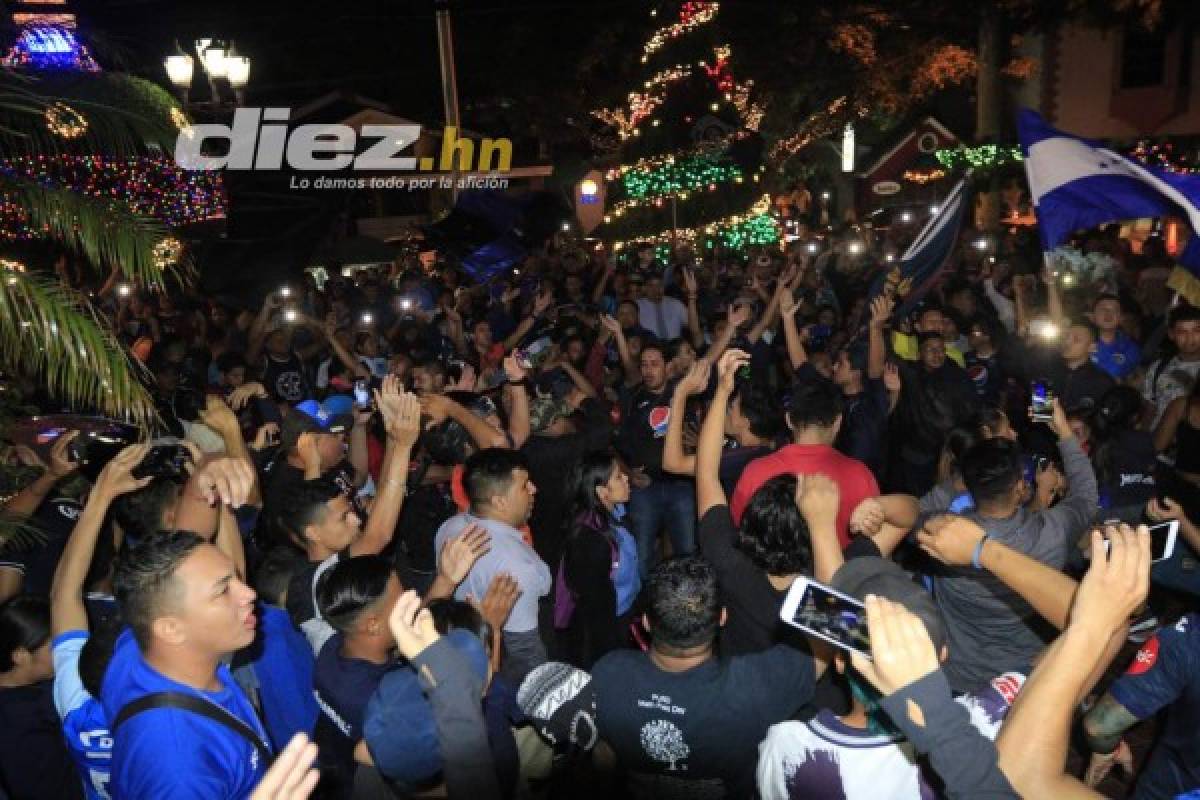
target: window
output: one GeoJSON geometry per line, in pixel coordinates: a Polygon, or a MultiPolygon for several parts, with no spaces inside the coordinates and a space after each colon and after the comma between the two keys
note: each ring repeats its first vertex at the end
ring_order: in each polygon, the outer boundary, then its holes
{"type": "Polygon", "coordinates": [[[1167,35],[1165,31],[1148,31],[1140,27],[1126,29],[1123,40],[1120,79],[1120,88],[1131,89],[1158,86],[1164,84],[1166,61],[1166,43],[1167,35]]]}

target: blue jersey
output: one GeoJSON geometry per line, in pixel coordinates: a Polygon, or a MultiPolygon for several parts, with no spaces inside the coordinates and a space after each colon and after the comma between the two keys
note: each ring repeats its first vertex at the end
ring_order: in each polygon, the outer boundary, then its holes
{"type": "MultiPolygon", "coordinates": [[[[227,725],[183,709],[153,708],[129,718],[114,735],[111,794],[124,800],[160,798],[205,800],[248,797],[265,774],[268,765],[261,762],[257,748],[227,725]]],[[[222,688],[216,691],[202,691],[176,682],[158,672],[145,661],[130,631],[126,630],[119,638],[104,678],[102,698],[105,711],[112,719],[129,703],[151,693],[170,691],[194,695],[238,717],[256,733],[264,745],[269,741],[252,705],[224,665],[219,665],[216,676],[222,688]]]]}
{"type": "Polygon", "coordinates": [[[1139,800],[1169,800],[1200,785],[1200,615],[1193,613],[1183,617],[1171,626],[1162,628],[1142,646],[1127,671],[1110,689],[1111,696],[1139,720],[1152,716],[1164,708],[1168,708],[1166,723],[1137,784],[1135,795],[1139,800]]]}
{"type": "Polygon", "coordinates": [[[64,737],[71,757],[82,778],[87,800],[110,800],[109,785],[111,774],[112,752],[113,743],[108,727],[108,721],[100,702],[84,688],[79,672],[79,657],[89,635],[87,631],[67,631],[53,639],[52,650],[55,672],[53,696],[56,710],[63,724],[64,737]]]}
{"type": "Polygon", "coordinates": [[[1115,336],[1113,342],[1107,343],[1101,339],[1097,339],[1091,360],[1116,380],[1121,380],[1136,370],[1139,365],[1141,357],[1141,353],[1139,345],[1123,333],[1118,331],[1115,336]]]}

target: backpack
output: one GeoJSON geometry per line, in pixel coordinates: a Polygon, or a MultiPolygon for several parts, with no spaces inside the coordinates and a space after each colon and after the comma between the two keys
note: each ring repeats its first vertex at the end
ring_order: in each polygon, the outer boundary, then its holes
{"type": "MultiPolygon", "coordinates": [[[[613,582],[617,597],[618,614],[623,606],[628,607],[640,589],[640,576],[637,566],[636,543],[632,536],[623,526],[610,527],[611,535],[603,533],[610,546],[611,560],[610,578],[613,582]],[[627,564],[631,565],[632,569],[620,569],[627,564]]],[[[575,595],[567,584],[565,572],[565,555],[560,560],[556,576],[553,615],[554,628],[561,630],[569,627],[576,605],[575,595]]]]}

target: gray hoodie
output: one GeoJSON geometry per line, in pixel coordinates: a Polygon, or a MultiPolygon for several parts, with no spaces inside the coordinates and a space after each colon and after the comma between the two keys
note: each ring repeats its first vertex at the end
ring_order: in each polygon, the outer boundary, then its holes
{"type": "MultiPolygon", "coordinates": [[[[1022,598],[987,572],[969,567],[940,567],[934,572],[935,598],[947,625],[949,658],[943,668],[954,691],[974,691],[996,675],[1009,671],[1027,672],[1036,656],[1056,634],[1022,598]]],[[[987,518],[973,510],[963,515],[980,525],[993,539],[1059,570],[1065,566],[1071,545],[1084,533],[1096,512],[1098,500],[1097,483],[1089,461],[1073,437],[1059,443],[1069,489],[1064,499],[1052,508],[1032,513],[1021,507],[1008,519],[987,518]]],[[[943,511],[948,507],[949,493],[936,488],[922,500],[922,510],[943,511]],[[934,495],[945,499],[941,509],[933,508],[934,495]]]]}

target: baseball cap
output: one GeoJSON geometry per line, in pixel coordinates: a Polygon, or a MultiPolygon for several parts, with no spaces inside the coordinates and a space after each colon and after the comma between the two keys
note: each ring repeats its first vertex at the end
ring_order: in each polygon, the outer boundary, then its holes
{"type": "Polygon", "coordinates": [[[590,674],[566,663],[550,662],[536,668],[526,676],[517,693],[517,703],[542,737],[552,745],[588,752],[594,747],[598,739],[596,723],[596,695],[590,674]]]}
{"type": "Polygon", "coordinates": [[[557,419],[569,417],[572,411],[565,401],[553,394],[539,394],[532,401],[529,408],[530,426],[535,433],[545,430],[557,419]]]}
{"type": "Polygon", "coordinates": [[[874,595],[901,605],[920,619],[924,625],[936,651],[940,652],[947,639],[945,623],[931,595],[921,586],[914,582],[902,568],[890,560],[877,557],[859,557],[846,562],[834,575],[831,584],[833,588],[862,602],[867,595],[874,595]]]}
{"type": "Polygon", "coordinates": [[[301,416],[299,421],[304,422],[305,432],[316,433],[344,433],[350,431],[353,426],[353,417],[348,409],[343,409],[337,402],[324,405],[315,400],[307,400],[293,407],[294,412],[301,416]]]}

